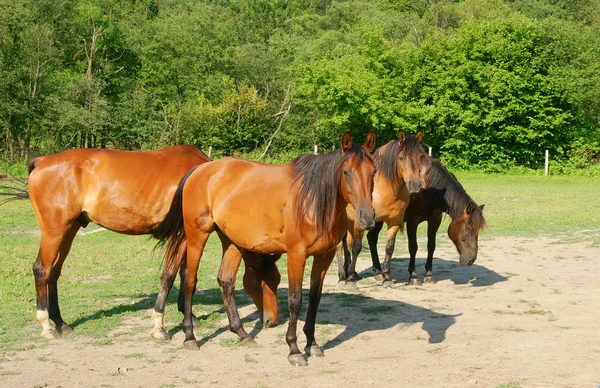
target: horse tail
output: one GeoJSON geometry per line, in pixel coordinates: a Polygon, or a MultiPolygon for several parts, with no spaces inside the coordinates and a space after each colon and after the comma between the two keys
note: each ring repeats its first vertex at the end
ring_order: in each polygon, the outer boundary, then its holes
{"type": "MultiPolygon", "coordinates": [[[[6,184],[0,185],[0,196],[8,197],[0,202],[0,205],[2,205],[13,200],[26,199],[30,199],[28,188],[27,180],[22,178],[10,178],[20,183],[20,186],[15,187],[14,185],[6,184]]],[[[37,157],[28,162],[28,173],[30,176],[31,173],[39,163],[43,157],[37,157]]]]}
{"type": "MultiPolygon", "coordinates": [[[[183,189],[187,180],[197,167],[196,166],[189,170],[180,182],[174,196],[169,210],[165,218],[153,232],[153,237],[159,240],[156,247],[162,246],[167,242],[167,247],[165,255],[165,270],[179,264],[175,260],[181,247],[186,241],[184,226],[182,203],[183,197],[183,189]]],[[[175,272],[177,268],[172,268],[175,272]]]]}
{"type": "Polygon", "coordinates": [[[39,164],[43,157],[37,157],[29,161],[28,166],[28,170],[29,176],[32,172],[37,166],[39,164]]]}

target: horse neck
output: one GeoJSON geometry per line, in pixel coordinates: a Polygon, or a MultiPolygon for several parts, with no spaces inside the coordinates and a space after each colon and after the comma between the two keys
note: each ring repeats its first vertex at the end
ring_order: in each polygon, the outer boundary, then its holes
{"type": "Polygon", "coordinates": [[[435,163],[431,165],[428,181],[428,187],[426,191],[426,197],[431,205],[448,214],[453,219],[460,215],[472,200],[454,176],[438,163],[435,163]]]}

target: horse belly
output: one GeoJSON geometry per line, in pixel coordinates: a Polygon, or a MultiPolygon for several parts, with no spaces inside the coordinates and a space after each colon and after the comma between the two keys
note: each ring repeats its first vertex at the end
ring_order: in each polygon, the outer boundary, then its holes
{"type": "Polygon", "coordinates": [[[171,190],[164,190],[158,195],[149,196],[132,187],[125,185],[113,185],[110,189],[100,188],[88,192],[82,209],[91,221],[105,228],[119,233],[135,235],[149,233],[158,226],[168,210],[169,204],[166,198],[171,190]]]}

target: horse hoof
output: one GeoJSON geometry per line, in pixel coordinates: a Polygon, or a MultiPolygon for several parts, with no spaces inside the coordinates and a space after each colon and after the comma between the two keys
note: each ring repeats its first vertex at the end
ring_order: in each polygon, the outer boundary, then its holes
{"type": "Polygon", "coordinates": [[[357,288],[357,284],[356,281],[352,280],[346,280],[344,283],[344,287],[347,288],[357,288]]]}
{"type": "Polygon", "coordinates": [[[436,282],[433,276],[431,275],[429,275],[424,277],[423,283],[430,284],[435,284],[436,282]]]}
{"type": "Polygon", "coordinates": [[[160,340],[170,340],[171,338],[164,328],[154,328],[150,333],[150,334],[153,339],[160,340]]]}
{"type": "Polygon", "coordinates": [[[196,316],[192,315],[192,322],[193,328],[199,328],[201,324],[200,323],[200,322],[196,316]]]}
{"type": "Polygon", "coordinates": [[[62,335],[73,333],[74,331],[69,325],[63,322],[60,328],[57,328],[57,331],[62,335]]]}
{"type": "Polygon", "coordinates": [[[305,349],[306,354],[310,357],[324,357],[324,353],[320,347],[321,346],[316,345],[309,346],[308,345],[305,349]]]}
{"type": "Polygon", "coordinates": [[[383,281],[383,275],[381,273],[377,273],[374,278],[375,278],[376,281],[383,281]]]}
{"type": "Polygon", "coordinates": [[[417,277],[413,278],[411,277],[408,282],[408,285],[415,286],[421,286],[422,284],[419,278],[417,277]]]}
{"type": "Polygon", "coordinates": [[[259,344],[253,339],[254,338],[250,336],[240,340],[239,344],[242,346],[256,346],[259,344]]]}
{"type": "Polygon", "coordinates": [[[385,280],[384,282],[383,280],[382,287],[385,288],[391,288],[393,285],[394,284],[392,280],[385,280]]]}
{"type": "Polygon", "coordinates": [[[54,340],[59,339],[61,338],[61,334],[55,329],[53,328],[51,329],[45,330],[41,333],[41,337],[42,337],[49,340],[54,340]]]}
{"type": "Polygon", "coordinates": [[[346,281],[345,279],[341,279],[339,280],[338,281],[338,287],[341,288],[345,287],[346,281]]]}
{"type": "Polygon", "coordinates": [[[288,357],[288,361],[289,361],[291,365],[298,366],[307,366],[308,364],[303,355],[299,354],[295,354],[293,355],[289,355],[288,357]]]}
{"type": "Polygon", "coordinates": [[[185,350],[198,350],[199,348],[197,341],[194,339],[195,340],[191,340],[185,341],[183,345],[185,350]]]}

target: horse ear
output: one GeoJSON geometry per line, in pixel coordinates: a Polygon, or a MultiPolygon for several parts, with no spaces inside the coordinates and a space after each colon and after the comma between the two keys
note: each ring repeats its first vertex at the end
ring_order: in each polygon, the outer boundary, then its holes
{"type": "Polygon", "coordinates": [[[367,152],[372,153],[375,147],[375,136],[374,131],[370,130],[367,136],[363,145],[363,147],[367,152]]]}
{"type": "Polygon", "coordinates": [[[341,143],[341,147],[342,153],[344,153],[348,151],[352,146],[352,138],[349,131],[347,131],[342,137],[341,143]]]}
{"type": "Polygon", "coordinates": [[[466,211],[469,216],[473,211],[475,206],[474,206],[473,202],[470,202],[467,206],[466,211]]]}
{"type": "Polygon", "coordinates": [[[401,142],[401,144],[406,140],[406,136],[403,131],[399,130],[398,135],[398,140],[400,144],[401,142]]]}
{"type": "Polygon", "coordinates": [[[415,137],[415,138],[418,143],[422,143],[423,137],[423,132],[421,131],[419,131],[415,137]]]}
{"type": "Polygon", "coordinates": [[[485,204],[483,204],[479,206],[479,208],[482,212],[483,211],[485,204]]]}

